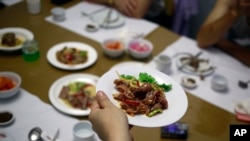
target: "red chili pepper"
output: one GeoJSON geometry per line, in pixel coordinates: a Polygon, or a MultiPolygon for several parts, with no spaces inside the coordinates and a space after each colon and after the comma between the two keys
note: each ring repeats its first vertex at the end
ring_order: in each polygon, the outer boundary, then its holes
{"type": "Polygon", "coordinates": [[[138,101],[130,100],[126,100],[122,101],[130,105],[134,106],[138,106],[140,103],[138,101]]]}
{"type": "Polygon", "coordinates": [[[68,61],[71,61],[73,59],[73,55],[71,54],[66,54],[65,57],[68,61]]]}

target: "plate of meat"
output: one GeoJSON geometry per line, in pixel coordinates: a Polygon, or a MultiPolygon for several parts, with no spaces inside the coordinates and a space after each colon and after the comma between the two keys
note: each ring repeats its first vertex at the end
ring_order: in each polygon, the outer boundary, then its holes
{"type": "Polygon", "coordinates": [[[181,118],[185,113],[187,109],[188,103],[186,94],[181,86],[175,81],[167,75],[154,69],[150,69],[149,67],[141,66],[125,66],[121,67],[118,67],[110,70],[101,76],[96,86],[96,91],[101,90],[106,93],[113,104],[120,108],[126,113],[128,118],[129,124],[137,126],[146,127],[159,127],[171,124],[175,122],[181,118]]]}
{"type": "Polygon", "coordinates": [[[15,27],[10,27],[6,28],[0,29],[0,40],[1,38],[0,45],[0,50],[5,51],[14,51],[18,50],[22,48],[23,44],[26,40],[33,40],[34,38],[34,36],[32,32],[27,29],[23,28],[15,27]]]}
{"type": "Polygon", "coordinates": [[[85,116],[89,114],[90,112],[90,107],[94,98],[96,91],[95,89],[96,87],[97,82],[99,78],[98,76],[92,74],[82,73],[75,73],[77,74],[73,74],[62,77],[55,81],[51,86],[49,90],[49,98],[53,106],[60,111],[67,114],[77,116],[85,116]]]}
{"type": "Polygon", "coordinates": [[[49,62],[49,63],[58,68],[66,70],[77,70],[86,68],[94,64],[97,59],[98,55],[96,50],[91,46],[87,44],[79,42],[64,42],[55,45],[49,49],[49,50],[47,53],[47,59],[49,62]]]}

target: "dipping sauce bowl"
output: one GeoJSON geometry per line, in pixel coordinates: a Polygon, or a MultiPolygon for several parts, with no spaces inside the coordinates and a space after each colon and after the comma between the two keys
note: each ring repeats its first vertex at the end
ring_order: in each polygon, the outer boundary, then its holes
{"type": "Polygon", "coordinates": [[[228,82],[226,78],[222,75],[218,74],[216,74],[212,76],[211,82],[211,86],[213,90],[218,91],[225,91],[227,88],[228,82]]]}
{"type": "Polygon", "coordinates": [[[95,133],[92,128],[92,124],[88,121],[87,120],[83,120],[79,122],[74,125],[73,129],[73,133],[75,140],[76,141],[94,141],[94,137],[95,133]]]}

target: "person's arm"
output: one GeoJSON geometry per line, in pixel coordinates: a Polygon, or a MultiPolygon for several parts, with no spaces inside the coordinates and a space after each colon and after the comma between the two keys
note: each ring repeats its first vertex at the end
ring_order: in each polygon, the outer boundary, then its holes
{"type": "Polygon", "coordinates": [[[214,8],[209,15],[207,19],[202,25],[199,30],[197,36],[197,42],[199,47],[204,48],[208,47],[215,44],[217,42],[222,38],[232,25],[233,23],[237,18],[237,11],[235,11],[232,7],[232,0],[217,0],[217,2],[214,8]]]}
{"type": "Polygon", "coordinates": [[[146,13],[152,1],[153,0],[88,0],[86,1],[93,2],[101,4],[105,4],[111,6],[115,8],[125,15],[131,17],[138,18],[142,18],[146,13]]]}
{"type": "Polygon", "coordinates": [[[215,44],[216,47],[222,50],[235,58],[236,58],[241,62],[246,65],[250,67],[250,48],[244,47],[242,47],[227,40],[221,40],[215,44]]]}
{"type": "Polygon", "coordinates": [[[120,109],[114,105],[113,105],[104,92],[100,91],[98,91],[96,97],[97,101],[93,103],[91,107],[91,111],[89,117],[90,122],[92,123],[93,127],[94,130],[103,141],[132,141],[132,137],[129,131],[129,126],[127,117],[125,113],[120,109]]]}

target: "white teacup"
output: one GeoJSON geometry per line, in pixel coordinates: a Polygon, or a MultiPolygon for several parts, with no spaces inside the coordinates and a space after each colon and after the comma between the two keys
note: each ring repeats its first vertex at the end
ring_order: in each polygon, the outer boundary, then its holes
{"type": "Polygon", "coordinates": [[[74,125],[73,129],[73,133],[75,141],[94,141],[95,132],[94,132],[92,128],[92,124],[88,121],[87,120],[83,120],[79,122],[74,125]]]}
{"type": "Polygon", "coordinates": [[[167,74],[171,73],[171,68],[172,62],[171,58],[167,55],[161,55],[155,59],[156,63],[156,68],[160,71],[167,74]]]}
{"type": "Polygon", "coordinates": [[[52,9],[51,12],[53,19],[54,20],[60,22],[65,20],[66,19],[65,14],[65,9],[62,7],[56,7],[52,9]]]}

